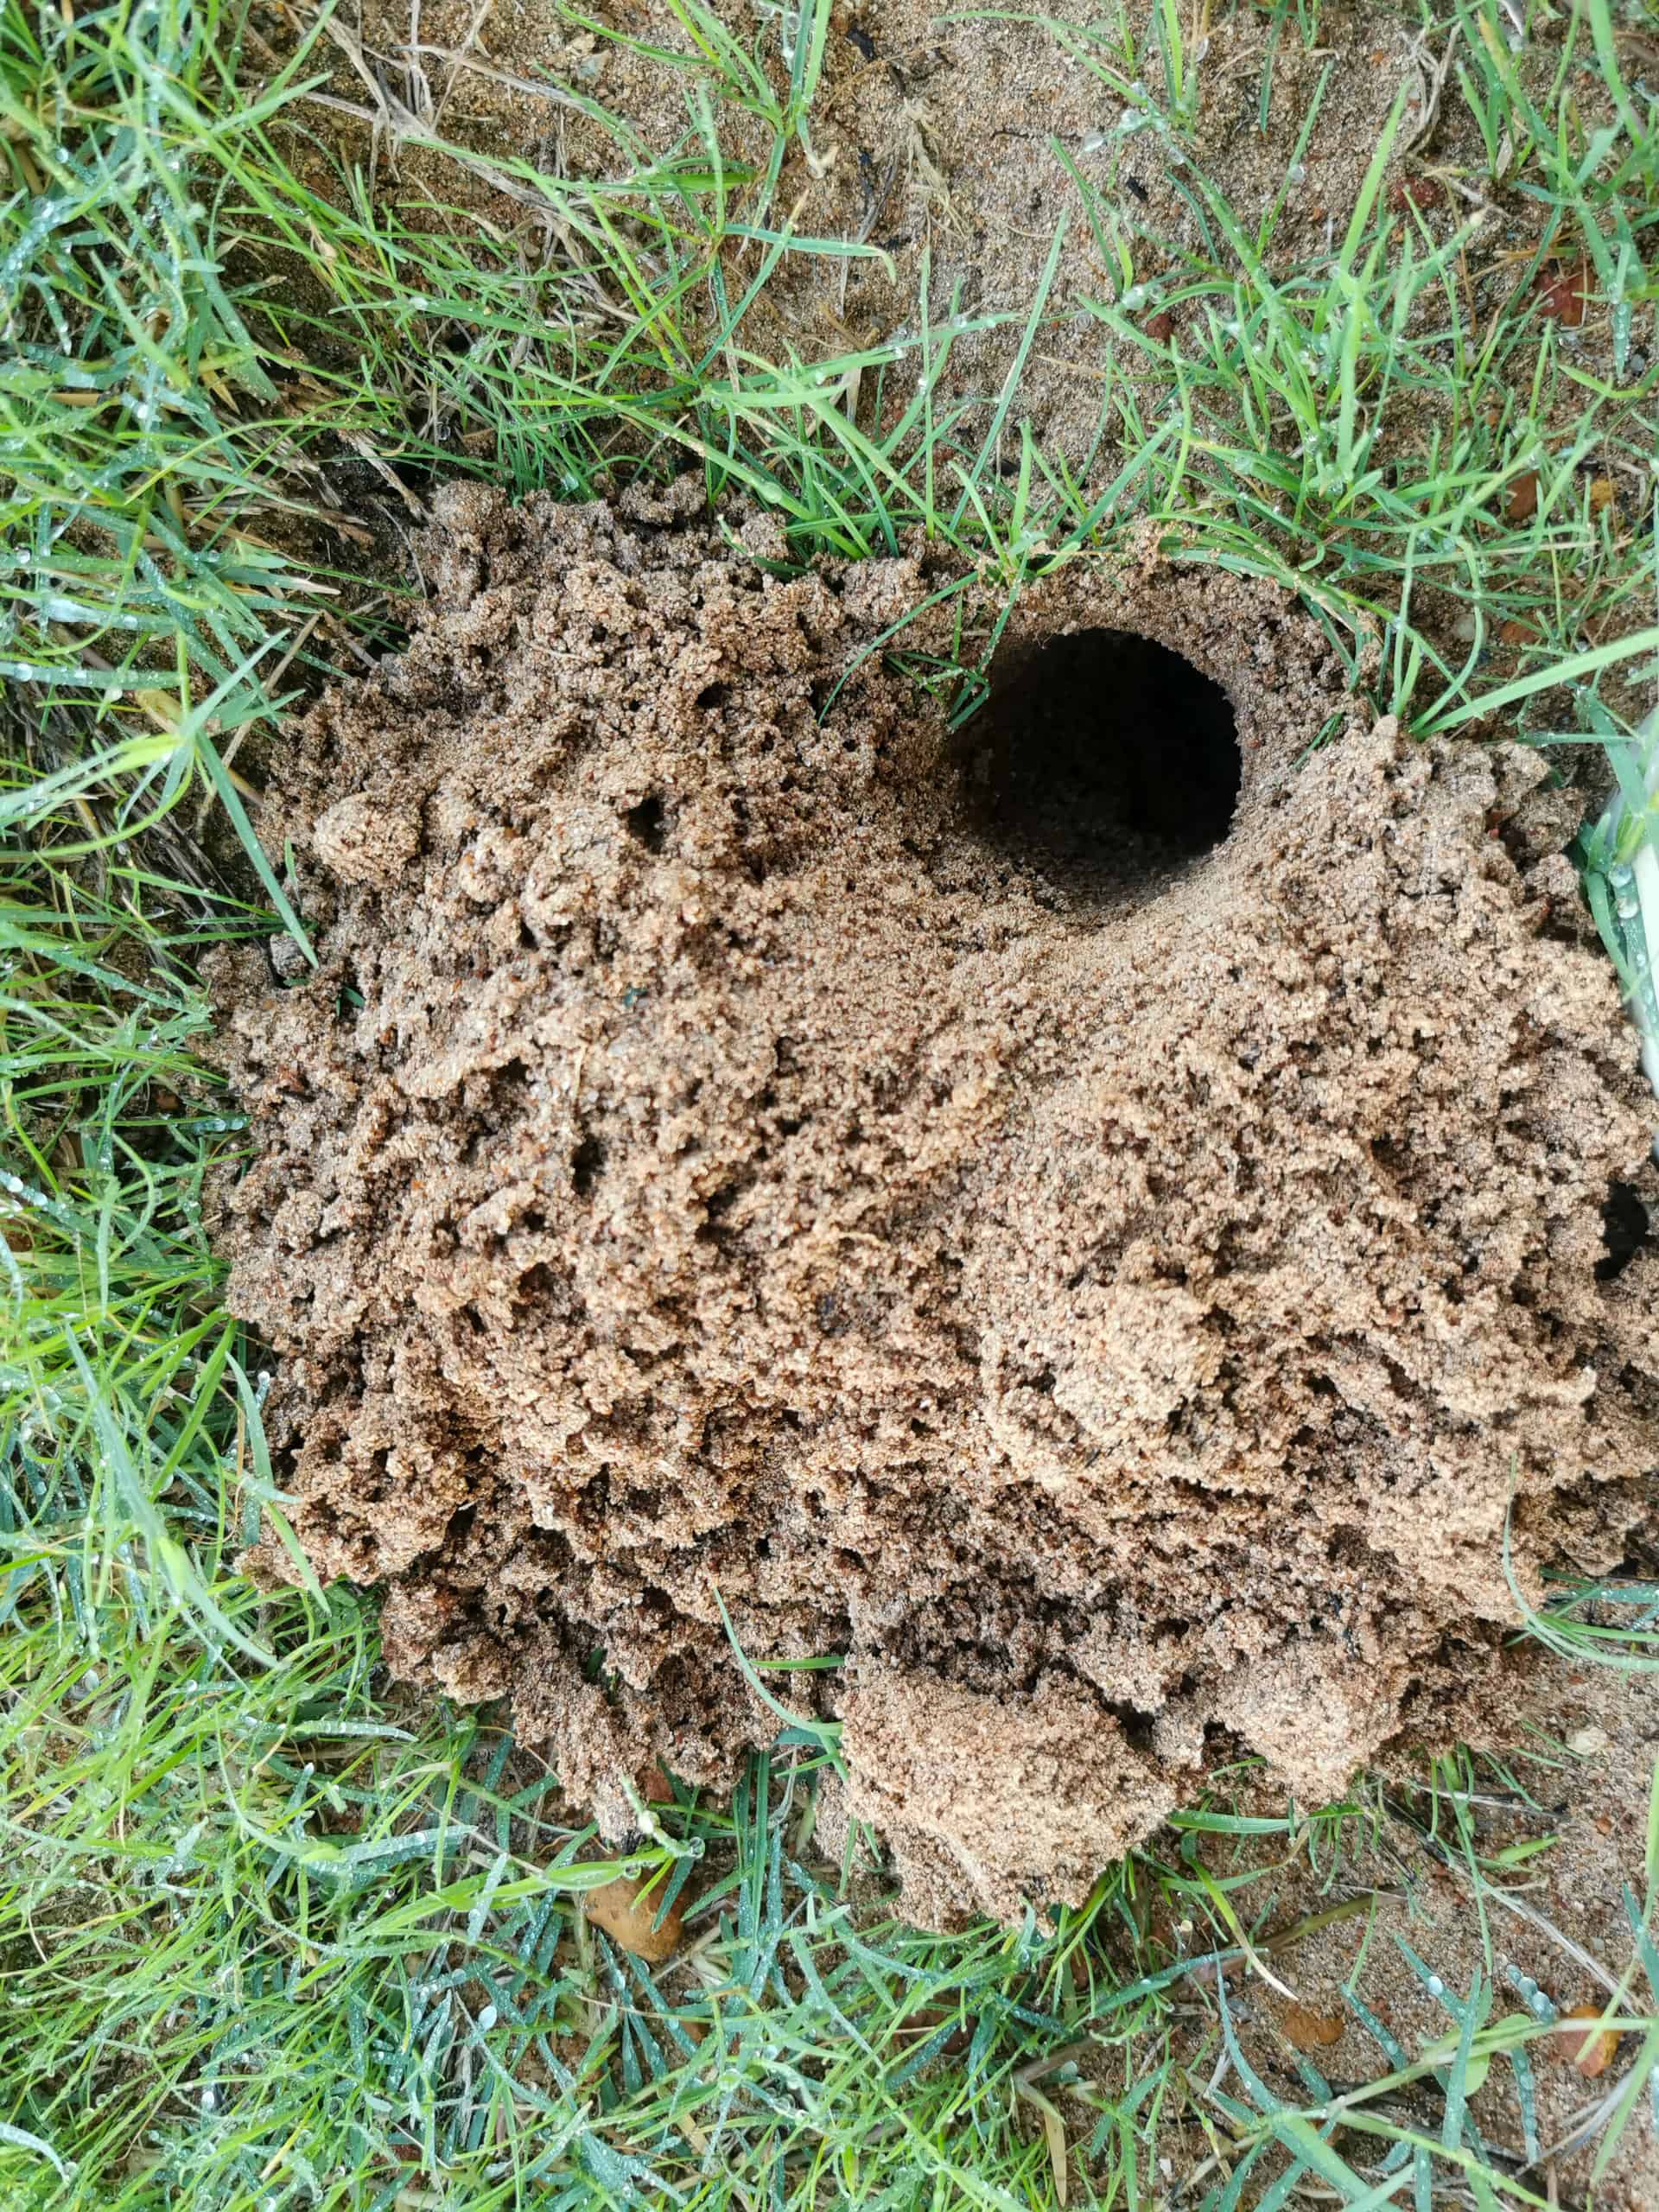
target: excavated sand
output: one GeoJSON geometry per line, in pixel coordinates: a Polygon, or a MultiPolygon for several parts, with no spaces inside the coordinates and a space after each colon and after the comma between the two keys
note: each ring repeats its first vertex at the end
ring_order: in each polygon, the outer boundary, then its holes
{"type": "MultiPolygon", "coordinates": [[[[464,489],[445,494],[424,554],[431,598],[408,655],[319,705],[268,826],[291,842],[321,971],[283,984],[263,950],[220,961],[221,1056],[253,1121],[253,1165],[226,1198],[232,1305],[280,1355],[270,1421],[299,1537],[320,1573],[384,1583],[389,1661],[469,1700],[512,1693],[517,1724],[618,1837],[654,1764],[714,1784],[779,1722],[744,1685],[720,1611],[754,1660],[848,1654],[846,1671],[767,1675],[785,1704],[842,1714],[850,1809],[884,1831],[918,1918],[1082,1896],[1099,1868],[1245,1746],[1305,1799],[1339,1791],[1362,1758],[1469,1677],[1516,1607],[1502,1567],[1506,1507],[1522,1589],[1550,1557],[1614,1560],[1659,1456],[1653,1247],[1612,1273],[1601,1233],[1611,1184],[1641,1178],[1650,1129],[1605,962],[1580,941],[1561,802],[1518,749],[1414,747],[1356,707],[1320,629],[1264,585],[1158,561],[1075,563],[1025,595],[997,650],[991,707],[958,734],[876,640],[948,577],[918,556],[788,575],[774,524],[693,519],[693,492],[581,510],[464,489]]],[[[997,612],[995,589],[975,582],[894,639],[914,671],[997,612]]]]}

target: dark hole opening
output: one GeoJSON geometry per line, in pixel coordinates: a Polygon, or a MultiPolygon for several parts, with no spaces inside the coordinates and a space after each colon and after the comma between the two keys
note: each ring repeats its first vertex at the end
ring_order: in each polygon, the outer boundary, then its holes
{"type": "Polygon", "coordinates": [[[664,849],[666,836],[666,807],[661,795],[651,794],[625,813],[624,821],[629,834],[652,853],[659,853],[664,849]]]}
{"type": "Polygon", "coordinates": [[[393,471],[402,484],[417,493],[429,489],[436,480],[436,469],[431,461],[408,456],[394,456],[390,462],[393,471]]]}
{"type": "Polygon", "coordinates": [[[605,1165],[606,1151],[601,1141],[589,1135],[580,1141],[571,1159],[571,1171],[573,1185],[577,1196],[585,1198],[590,1195],[605,1165]]]}
{"type": "Polygon", "coordinates": [[[1239,797],[1242,765],[1231,704],[1222,689],[1178,653],[1143,636],[1104,628],[1057,636],[998,680],[987,706],[963,734],[962,772],[975,828],[992,850],[1077,903],[1115,903],[1142,894],[1222,841],[1231,825],[1239,797]]]}
{"type": "Polygon", "coordinates": [[[1616,1279],[1649,1238],[1652,1226],[1646,1205],[1630,1185],[1617,1179],[1610,1184],[1608,1196],[1601,1209],[1605,1256],[1595,1264],[1594,1277],[1602,1281],[1616,1279]]]}

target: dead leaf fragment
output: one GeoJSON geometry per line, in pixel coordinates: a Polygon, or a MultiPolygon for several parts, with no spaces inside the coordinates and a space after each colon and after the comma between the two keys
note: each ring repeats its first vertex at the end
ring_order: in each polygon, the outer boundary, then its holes
{"type": "Polygon", "coordinates": [[[1540,299],[1540,313],[1544,318],[1559,321],[1565,328],[1582,326],[1590,294],[1591,274],[1587,259],[1581,258],[1564,268],[1558,263],[1547,264],[1537,274],[1533,283],[1540,299]]]}
{"type": "Polygon", "coordinates": [[[586,1893],[585,1916],[629,1953],[655,1964],[668,1960],[678,1947],[685,1899],[683,1892],[670,1905],[660,1927],[655,1925],[662,1906],[666,1878],[623,1875],[586,1893]]]}
{"type": "Polygon", "coordinates": [[[1345,2024],[1341,2016],[1323,2013],[1297,2001],[1287,2008],[1282,2022],[1284,2035],[1295,2049],[1305,2053],[1332,2047],[1343,2037],[1345,2024]]]}
{"type": "Polygon", "coordinates": [[[1045,2103],[1042,2114],[1057,2202],[1063,2209],[1067,2205],[1069,2197],[1069,2165],[1065,2127],[1059,2114],[1052,2106],[1045,2103]]]}
{"type": "Polygon", "coordinates": [[[1587,2078],[1594,2078],[1605,2071],[1617,2053],[1621,2037],[1614,2031],[1597,2028],[1596,2024],[1603,2018],[1604,2007],[1594,2003],[1577,2006],[1561,2015],[1554,2031],[1554,2054],[1587,2078]]]}
{"type": "Polygon", "coordinates": [[[1167,342],[1174,327],[1174,317],[1168,309],[1160,309],[1147,319],[1142,327],[1147,335],[1160,346],[1167,342]]]}

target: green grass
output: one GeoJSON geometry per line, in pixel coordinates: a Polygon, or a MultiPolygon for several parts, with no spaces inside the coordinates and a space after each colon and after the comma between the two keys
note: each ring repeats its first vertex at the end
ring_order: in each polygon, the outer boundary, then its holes
{"type": "MultiPolygon", "coordinates": [[[[346,1589],[261,1596],[233,1567],[260,1516],[282,1516],[260,1433],[257,1359],[225,1315],[201,1224],[205,1177],[240,1125],[197,1051],[207,1020],[194,971],[208,942],[293,918],[246,812],[289,702],[397,617],[356,512],[363,493],[461,467],[580,497],[626,473],[693,466],[776,509],[798,555],[881,551],[918,527],[1018,589],[1147,520],[1171,543],[1301,592],[1374,703],[1427,730],[1503,725],[1606,747],[1621,798],[1583,842],[1589,897],[1651,1041],[1659,735],[1638,721],[1658,638],[1652,505],[1659,369],[1632,365],[1652,310],[1659,164],[1652,101],[1619,71],[1616,10],[1591,0],[1518,60],[1491,0],[1422,13],[1484,154],[1467,187],[1527,213],[1525,252],[1485,260],[1474,207],[1448,247],[1382,190],[1386,142],[1347,227],[1313,261],[1280,251],[1281,206],[1246,227],[1192,153],[1204,69],[1192,17],[1171,4],[1068,40],[1187,194],[1202,246],[1166,266],[1124,202],[1071,176],[1101,268],[1099,430],[1088,468],[1042,451],[1024,424],[1019,375],[1050,343],[1060,251],[1007,332],[1017,372],[969,401],[946,397],[951,351],[991,323],[924,283],[907,337],[825,359],[771,359],[750,334],[786,260],[871,251],[791,231],[784,164],[810,145],[829,8],[791,4],[754,52],[690,0],[666,70],[684,98],[683,137],[655,151],[580,90],[561,93],[606,144],[608,182],[486,165],[556,252],[346,175],[321,192],[302,134],[323,131],[321,35],[278,68],[228,8],[116,4],[0,15],[0,656],[8,764],[0,791],[0,1108],[4,1130],[0,1526],[0,2204],[49,2207],[1049,2205],[1063,2176],[1112,2207],[1161,2202],[1171,2145],[1208,2212],[1320,2186],[1346,2203],[1541,2202],[1474,2129],[1466,2096],[1487,2069],[1530,2142],[1548,1995],[1507,1983],[1492,1942],[1473,1986],[1437,1990],[1449,2041],[1408,2051],[1351,1989],[1376,2072],[1338,2089],[1304,2062],[1295,2102],[1246,2055],[1224,1979],[1199,2003],[1181,1977],[1205,1955],[1269,1965],[1308,1932],[1273,1921],[1274,1885],[1297,1870],[1376,1910],[1373,1840],[1394,1829],[1449,1868],[1482,1926],[1522,1911],[1533,1849],[1493,1842],[1481,1808],[1494,1777],[1465,1759],[1311,1818],[1198,1808],[1052,1925],[938,1939],[905,1929],[810,1859],[816,1745],[760,1759],[733,1805],[677,1804],[632,1863],[703,1888],[692,1970],[655,1980],[584,1926],[578,1892],[609,1868],[500,1722],[392,1697],[377,1672],[372,1602],[346,1589]],[[1615,377],[1592,376],[1539,310],[1535,270],[1582,251],[1612,326],[1615,377]],[[1511,520],[1518,480],[1537,471],[1536,508],[1511,520]]],[[[1658,1830],[1609,2009],[1631,2024],[1630,2063],[1592,2139],[1604,2162],[1659,2079],[1658,1830]]],[[[1655,1657],[1653,1590],[1567,1590],[1533,1630],[1579,1659],[1655,1657]]],[[[381,126],[440,149],[442,116],[379,99],[381,126]]],[[[1318,41],[1314,0],[1279,1],[1274,37],[1318,41]]],[[[944,677],[963,714],[982,696],[983,654],[944,677]]]]}

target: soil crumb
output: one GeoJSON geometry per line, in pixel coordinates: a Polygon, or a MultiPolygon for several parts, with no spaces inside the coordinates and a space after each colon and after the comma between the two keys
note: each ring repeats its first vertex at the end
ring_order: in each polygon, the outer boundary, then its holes
{"type": "Polygon", "coordinates": [[[451,488],[423,552],[430,594],[408,653],[319,703],[264,819],[315,940],[315,973],[248,948],[218,960],[219,1053],[252,1119],[253,1164],[223,1198],[232,1306],[280,1355],[268,1418],[298,1538],[320,1573],[385,1584],[388,1661],[466,1700],[501,1695],[612,1837],[627,1833],[656,1766],[714,1785],[779,1727],[733,1652],[771,1663],[846,1654],[845,1669],[763,1675],[784,1706],[842,1716],[850,1809],[887,1835],[918,1920],[1083,1897],[1095,1872],[1244,1747],[1306,1801],[1329,1796],[1393,1732],[1462,1692],[1515,1618],[1523,1592],[1553,1557],[1598,1569],[1618,1560],[1659,1453],[1655,1244],[1627,1227],[1655,1198],[1648,1116],[1605,963],[1581,940],[1560,805],[1535,755],[1505,746],[1416,746],[1357,706],[1321,626],[1267,585],[1139,551],[1074,561],[1021,598],[992,661],[988,704],[957,731],[918,679],[999,607],[974,579],[887,639],[948,576],[924,554],[800,571],[762,517],[706,518],[692,481],[605,508],[451,488]]]}

